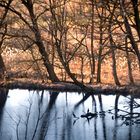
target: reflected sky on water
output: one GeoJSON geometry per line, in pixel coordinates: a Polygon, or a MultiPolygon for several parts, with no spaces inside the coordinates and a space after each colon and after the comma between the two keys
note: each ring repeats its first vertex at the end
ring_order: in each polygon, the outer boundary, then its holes
{"type": "Polygon", "coordinates": [[[21,90],[15,89],[17,90],[9,90],[9,91],[5,105],[1,108],[0,121],[0,140],[90,140],[140,140],[140,99],[129,96],[125,97],[120,95],[92,95],[88,96],[82,93],[57,92],[43,91],[35,91],[21,90]],[[86,117],[81,117],[82,114],[86,116],[88,112],[93,113],[91,114],[97,113],[97,115],[90,118],[86,117]]]}

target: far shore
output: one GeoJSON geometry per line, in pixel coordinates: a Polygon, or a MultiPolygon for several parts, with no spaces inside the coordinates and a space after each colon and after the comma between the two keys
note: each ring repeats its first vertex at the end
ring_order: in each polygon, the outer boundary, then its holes
{"type": "MultiPolygon", "coordinates": [[[[11,80],[13,81],[2,82],[1,80],[0,85],[0,87],[4,88],[13,89],[21,89],[38,90],[48,90],[64,92],[83,92],[83,90],[79,87],[72,83],[65,82],[49,83],[44,82],[37,80],[38,81],[28,80],[11,80]]],[[[140,95],[140,86],[139,84],[135,85],[125,85],[119,86],[108,84],[93,84],[95,85],[86,84],[87,87],[92,88],[92,93],[95,94],[121,94],[125,95],[132,94],[140,95]]]]}

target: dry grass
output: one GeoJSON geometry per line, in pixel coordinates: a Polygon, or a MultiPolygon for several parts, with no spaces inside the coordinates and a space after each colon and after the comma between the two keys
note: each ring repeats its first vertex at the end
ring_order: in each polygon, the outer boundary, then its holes
{"type": "MultiPolygon", "coordinates": [[[[43,81],[49,82],[51,81],[47,80],[47,74],[45,69],[41,61],[37,61],[39,62],[39,69],[36,63],[31,62],[33,61],[30,51],[21,51],[17,50],[19,51],[11,51],[10,53],[6,53],[8,52],[3,53],[3,57],[6,65],[7,71],[7,73],[10,75],[8,76],[13,78],[13,79],[17,78],[21,79],[22,77],[25,81],[25,78],[29,80],[35,80],[42,81],[42,77],[43,79],[43,81]]],[[[119,57],[119,59],[117,59],[117,70],[119,79],[122,85],[126,85],[129,84],[129,80],[127,66],[126,59],[125,61],[124,57],[119,57]]],[[[114,84],[114,81],[112,73],[112,69],[111,58],[110,58],[106,61],[105,61],[102,63],[101,80],[103,84],[114,84]]],[[[140,71],[135,57],[133,57],[132,61],[133,71],[133,75],[135,83],[138,85],[140,84],[140,71]]],[[[72,72],[76,74],[77,78],[81,81],[81,70],[80,72],[81,65],[81,61],[80,63],[78,59],[76,64],[76,61],[72,62],[70,65],[72,72]]],[[[89,65],[85,60],[84,62],[84,69],[83,67],[84,81],[86,83],[88,83],[90,78],[90,69],[89,65]]],[[[62,79],[62,74],[64,77],[64,74],[60,68],[55,68],[55,70],[60,79],[62,79]]],[[[66,80],[70,80],[68,76],[66,80]]],[[[96,79],[96,73],[94,78],[96,79]]],[[[60,64],[58,63],[57,63],[58,65],[60,64]]],[[[96,80],[93,81],[96,82],[96,80]]]]}

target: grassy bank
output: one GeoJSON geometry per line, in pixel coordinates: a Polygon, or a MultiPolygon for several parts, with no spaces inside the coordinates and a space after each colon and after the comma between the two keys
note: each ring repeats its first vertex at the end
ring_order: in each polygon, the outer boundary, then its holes
{"type": "MultiPolygon", "coordinates": [[[[5,87],[11,89],[19,88],[20,89],[40,90],[53,90],[60,91],[77,92],[82,92],[82,90],[81,88],[77,86],[72,83],[64,82],[52,83],[48,83],[44,81],[38,80],[19,79],[18,79],[14,80],[4,82],[2,80],[0,84],[1,87],[5,87]]],[[[125,95],[130,94],[139,94],[140,96],[140,85],[129,85],[117,86],[109,84],[96,84],[94,85],[86,84],[87,87],[92,88],[93,94],[102,94],[100,93],[107,94],[121,94],[125,95]]]]}

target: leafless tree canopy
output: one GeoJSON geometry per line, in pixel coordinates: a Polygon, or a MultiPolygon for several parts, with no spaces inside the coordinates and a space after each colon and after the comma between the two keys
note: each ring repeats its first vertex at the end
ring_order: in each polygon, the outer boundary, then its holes
{"type": "Polygon", "coordinates": [[[136,0],[125,0],[127,1],[119,0],[108,1],[88,0],[78,0],[74,1],[68,0],[13,0],[0,1],[0,73],[0,77],[14,77],[14,76],[30,78],[40,78],[43,80],[47,80],[50,82],[58,82],[62,81],[69,82],[73,82],[84,89],[86,83],[99,83],[114,79],[114,83],[117,85],[121,85],[123,80],[132,84],[136,83],[133,75],[139,75],[140,61],[140,49],[139,45],[140,37],[140,18],[139,13],[140,3],[136,0]],[[122,81],[122,74],[125,77],[122,81]]]}

